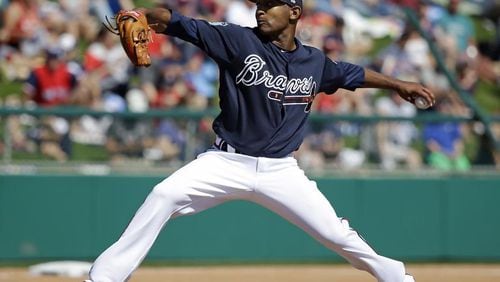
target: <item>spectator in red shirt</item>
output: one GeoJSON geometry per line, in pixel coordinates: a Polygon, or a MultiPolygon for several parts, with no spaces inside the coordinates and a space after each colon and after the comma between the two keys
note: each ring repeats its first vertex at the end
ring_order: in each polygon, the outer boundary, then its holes
{"type": "MultiPolygon", "coordinates": [[[[37,106],[46,107],[66,105],[72,103],[72,93],[76,86],[77,82],[75,75],[71,73],[64,59],[64,51],[57,49],[47,49],[45,55],[46,55],[45,62],[42,66],[34,68],[24,86],[24,92],[37,106]]],[[[31,138],[36,141],[42,154],[62,162],[67,160],[71,150],[71,144],[69,136],[69,124],[67,120],[63,118],[55,116],[45,116],[39,119],[40,124],[28,133],[31,138]]]]}
{"type": "Polygon", "coordinates": [[[30,39],[35,33],[36,28],[39,26],[38,5],[37,1],[31,0],[13,0],[6,8],[3,15],[4,16],[3,25],[0,29],[0,42],[8,44],[15,48],[19,49],[23,40],[30,39]]]}
{"type": "Polygon", "coordinates": [[[64,60],[64,51],[57,49],[48,49],[46,52],[46,60],[45,64],[34,69],[31,73],[24,87],[25,93],[39,106],[56,106],[68,104],[71,100],[72,92],[76,85],[76,77],[70,72],[66,63],[64,60]]]}

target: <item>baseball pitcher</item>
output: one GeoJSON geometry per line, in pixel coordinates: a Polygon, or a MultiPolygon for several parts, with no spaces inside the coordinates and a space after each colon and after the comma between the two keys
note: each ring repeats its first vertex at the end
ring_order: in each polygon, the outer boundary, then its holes
{"type": "MultiPolygon", "coordinates": [[[[127,280],[145,257],[162,229],[170,220],[181,216],[195,214],[230,200],[244,200],[251,201],[271,210],[302,229],[329,249],[339,254],[356,268],[368,272],[382,282],[409,282],[415,279],[407,274],[403,263],[377,254],[343,219],[338,217],[331,204],[297,164],[293,154],[299,147],[304,137],[304,128],[315,96],[319,93],[333,94],[340,88],[352,90],[363,87],[390,89],[398,92],[401,97],[412,103],[420,97],[430,105],[434,104],[434,95],[422,85],[395,79],[350,63],[332,61],[319,50],[302,44],[294,35],[302,13],[302,0],[256,0],[257,9],[255,14],[258,26],[252,29],[223,22],[209,22],[184,16],[174,11],[160,8],[134,10],[126,20],[134,22],[133,16],[145,15],[147,23],[140,36],[131,35],[134,44],[144,44],[148,37],[148,29],[187,41],[197,46],[216,62],[220,70],[220,86],[219,91],[221,112],[212,125],[217,137],[211,148],[155,186],[118,240],[97,258],[90,272],[90,282],[115,282],[127,280]]],[[[145,52],[141,46],[127,50],[133,62],[148,66],[148,60],[137,60],[137,56],[143,56],[145,52]]]]}

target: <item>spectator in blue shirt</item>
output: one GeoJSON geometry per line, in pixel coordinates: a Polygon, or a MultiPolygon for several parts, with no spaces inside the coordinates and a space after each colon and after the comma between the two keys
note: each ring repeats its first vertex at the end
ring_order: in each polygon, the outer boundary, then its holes
{"type": "MultiPolygon", "coordinates": [[[[427,162],[433,168],[448,171],[454,170],[461,171],[465,171],[469,170],[471,166],[469,160],[464,152],[464,147],[463,136],[460,124],[455,122],[435,122],[426,124],[423,130],[423,136],[426,147],[429,152],[427,162]]],[[[447,101],[443,101],[436,105],[439,112],[446,114],[450,113],[451,104],[447,101]]]]}

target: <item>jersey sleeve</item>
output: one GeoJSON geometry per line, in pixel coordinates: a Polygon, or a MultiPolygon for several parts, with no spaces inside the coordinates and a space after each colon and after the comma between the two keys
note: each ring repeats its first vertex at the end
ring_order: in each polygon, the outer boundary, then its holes
{"type": "Polygon", "coordinates": [[[353,64],[345,62],[338,62],[330,60],[329,58],[325,56],[325,62],[319,92],[324,92],[327,94],[332,94],[340,88],[346,89],[351,91],[363,85],[364,81],[364,69],[360,66],[353,64]]]}
{"type": "Polygon", "coordinates": [[[165,32],[166,35],[174,36],[191,43],[195,45],[204,51],[217,62],[220,63],[230,64],[236,53],[239,48],[239,42],[242,42],[241,38],[244,34],[245,28],[224,22],[218,22],[210,23],[204,20],[195,19],[184,16],[172,10],[172,15],[171,20],[165,32]]]}
{"type": "Polygon", "coordinates": [[[23,85],[23,91],[31,97],[34,96],[36,87],[38,86],[38,80],[36,76],[32,71],[29,76],[23,85]]]}

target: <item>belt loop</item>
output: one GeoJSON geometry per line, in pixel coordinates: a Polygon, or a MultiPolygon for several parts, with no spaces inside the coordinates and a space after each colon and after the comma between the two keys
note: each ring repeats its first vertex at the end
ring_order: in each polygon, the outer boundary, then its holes
{"type": "Polygon", "coordinates": [[[217,148],[218,147],[220,149],[221,149],[221,145],[223,141],[219,136],[216,136],[215,144],[217,148]]]}
{"type": "Polygon", "coordinates": [[[213,146],[220,150],[223,151],[231,153],[237,153],[236,149],[224,140],[218,136],[217,135],[213,146]]]}
{"type": "Polygon", "coordinates": [[[236,152],[235,148],[230,145],[226,142],[227,146],[227,152],[232,153],[236,153],[236,152]]]}

